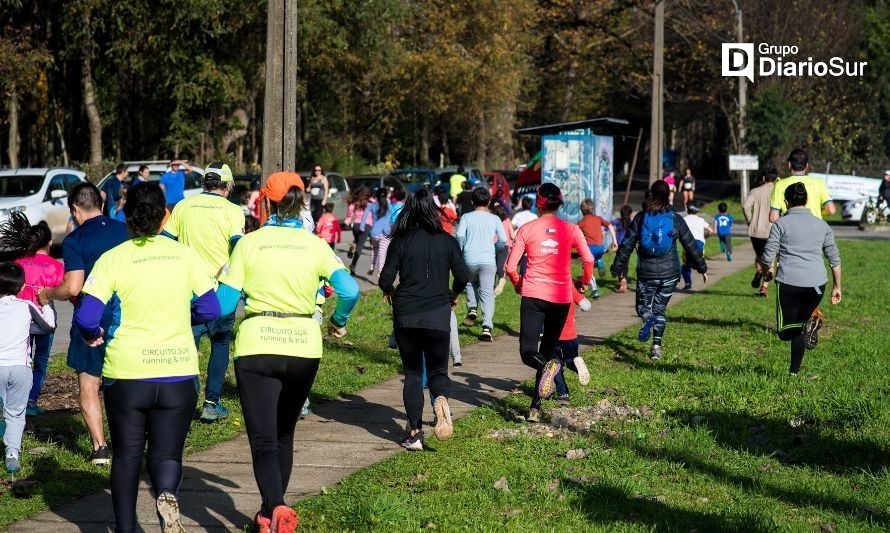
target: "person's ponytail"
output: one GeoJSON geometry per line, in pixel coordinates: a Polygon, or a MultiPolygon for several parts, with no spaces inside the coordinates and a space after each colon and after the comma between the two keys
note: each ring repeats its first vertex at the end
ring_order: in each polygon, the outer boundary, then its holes
{"type": "Polygon", "coordinates": [[[36,225],[32,226],[24,213],[20,212],[12,212],[9,217],[0,227],[0,248],[12,253],[19,257],[30,257],[51,243],[52,236],[48,225],[42,221],[36,225]]]}

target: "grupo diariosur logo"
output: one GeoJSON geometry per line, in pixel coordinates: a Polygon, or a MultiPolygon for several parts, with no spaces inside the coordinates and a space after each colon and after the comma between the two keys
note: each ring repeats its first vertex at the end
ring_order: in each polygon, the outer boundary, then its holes
{"type": "Polygon", "coordinates": [[[755,58],[755,43],[722,43],[722,76],[727,77],[746,77],[754,84],[756,75],[760,77],[776,76],[783,77],[856,77],[863,76],[867,62],[863,61],[850,61],[841,57],[833,57],[826,61],[816,60],[812,57],[796,58],[800,49],[795,45],[772,45],[760,42],[756,47],[757,56],[755,58]]]}

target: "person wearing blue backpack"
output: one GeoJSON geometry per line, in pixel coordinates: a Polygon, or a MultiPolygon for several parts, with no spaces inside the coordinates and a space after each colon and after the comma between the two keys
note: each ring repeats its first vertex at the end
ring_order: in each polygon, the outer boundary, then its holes
{"type": "Polygon", "coordinates": [[[657,360],[662,356],[662,341],[666,326],[666,309],[680,278],[680,264],[677,252],[676,241],[680,242],[690,265],[703,276],[703,281],[707,283],[707,266],[701,251],[682,216],[674,212],[669,201],[670,191],[665,181],[656,181],[652,186],[641,210],[630,223],[610,270],[613,276],[623,279],[632,252],[636,249],[638,257],[637,272],[636,310],[644,322],[638,333],[638,340],[645,343],[651,337],[653,341],[650,353],[650,359],[657,360]]]}

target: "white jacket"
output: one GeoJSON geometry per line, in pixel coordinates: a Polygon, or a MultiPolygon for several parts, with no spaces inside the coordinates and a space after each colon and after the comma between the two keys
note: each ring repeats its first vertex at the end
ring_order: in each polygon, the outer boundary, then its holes
{"type": "Polygon", "coordinates": [[[32,322],[44,330],[52,331],[56,324],[55,312],[50,305],[45,305],[42,309],[37,307],[32,303],[10,295],[0,298],[0,343],[0,366],[31,366],[30,333],[32,322]]]}

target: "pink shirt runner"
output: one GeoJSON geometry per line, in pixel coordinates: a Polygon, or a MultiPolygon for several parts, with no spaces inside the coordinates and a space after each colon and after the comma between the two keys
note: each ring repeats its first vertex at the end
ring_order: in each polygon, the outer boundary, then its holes
{"type": "Polygon", "coordinates": [[[584,271],[581,282],[588,283],[592,274],[594,259],[579,227],[554,216],[545,216],[523,225],[516,234],[514,244],[507,261],[505,271],[514,285],[522,283],[521,292],[522,296],[536,298],[553,303],[572,303],[574,287],[571,276],[571,256],[573,247],[580,255],[583,263],[584,271]],[[518,275],[517,267],[524,253],[527,257],[527,266],[523,279],[518,275]]]}
{"type": "Polygon", "coordinates": [[[322,239],[329,243],[338,243],[341,239],[341,228],[336,216],[331,213],[324,213],[319,219],[316,225],[316,232],[322,239]]]}
{"type": "Polygon", "coordinates": [[[41,288],[56,287],[61,284],[64,276],[64,267],[62,263],[42,253],[38,253],[33,256],[19,259],[14,261],[23,268],[25,275],[25,285],[17,296],[21,299],[34,303],[37,307],[41,308],[37,298],[37,294],[41,288]]]}

